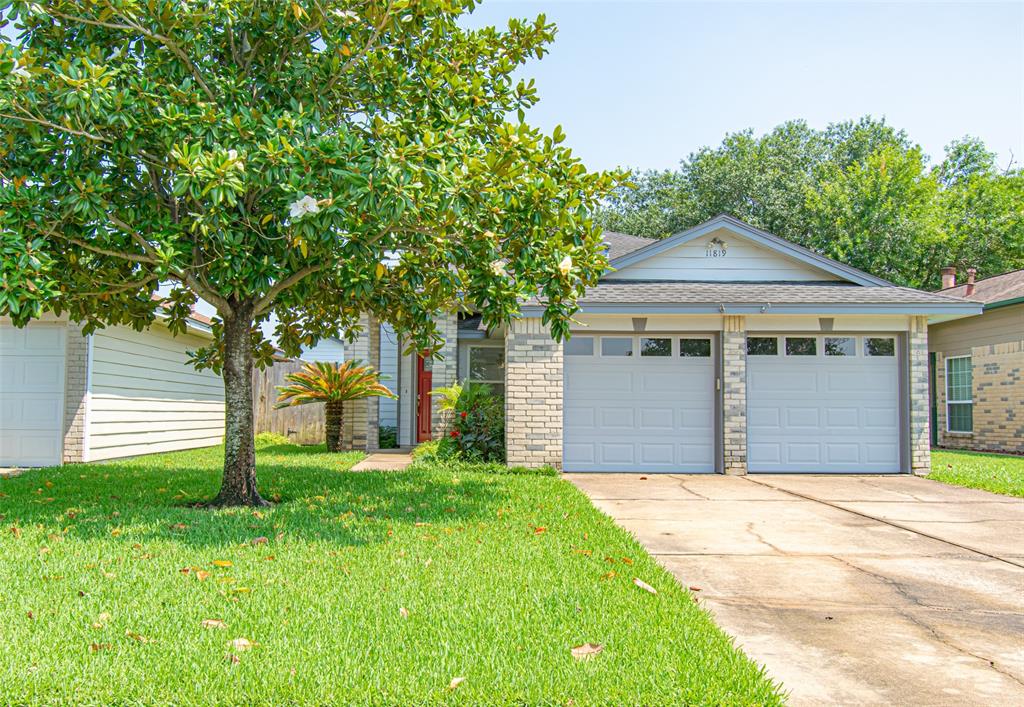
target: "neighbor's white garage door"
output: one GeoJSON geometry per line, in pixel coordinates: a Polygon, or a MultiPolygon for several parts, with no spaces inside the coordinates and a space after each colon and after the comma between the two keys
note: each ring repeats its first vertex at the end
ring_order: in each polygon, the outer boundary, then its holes
{"type": "Polygon", "coordinates": [[[835,335],[747,336],[748,471],[752,472],[877,473],[900,472],[899,369],[895,336],[889,335],[851,336],[835,335]]]}
{"type": "Polygon", "coordinates": [[[51,325],[39,323],[20,329],[7,325],[0,325],[0,466],[34,466],[55,465],[61,463],[65,343],[66,327],[62,324],[51,325]]]}
{"type": "Polygon", "coordinates": [[[715,471],[714,378],[713,338],[705,336],[673,336],[652,334],[648,336],[573,336],[565,345],[563,468],[569,472],[711,472],[715,471]]]}

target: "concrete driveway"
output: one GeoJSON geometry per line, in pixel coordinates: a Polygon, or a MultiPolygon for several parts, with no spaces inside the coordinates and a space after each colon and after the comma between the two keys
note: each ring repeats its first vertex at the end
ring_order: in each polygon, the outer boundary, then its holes
{"type": "Polygon", "coordinates": [[[749,655],[785,686],[793,704],[1024,704],[1024,500],[949,486],[916,477],[786,476],[729,477],[704,475],[566,474],[602,510],[631,532],[686,586],[700,587],[699,598],[749,655]]]}

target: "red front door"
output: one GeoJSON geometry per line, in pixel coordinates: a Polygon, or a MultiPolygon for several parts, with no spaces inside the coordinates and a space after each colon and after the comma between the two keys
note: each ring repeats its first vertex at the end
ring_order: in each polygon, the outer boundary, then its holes
{"type": "Polygon", "coordinates": [[[417,356],[417,374],[416,378],[417,402],[417,442],[429,441],[432,437],[431,432],[431,398],[429,394],[432,389],[432,361],[430,357],[417,356]]]}

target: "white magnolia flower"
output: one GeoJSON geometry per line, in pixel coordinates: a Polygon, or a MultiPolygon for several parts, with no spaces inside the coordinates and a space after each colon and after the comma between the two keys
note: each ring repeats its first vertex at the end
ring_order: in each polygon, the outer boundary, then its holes
{"type": "Polygon", "coordinates": [[[507,272],[506,267],[504,262],[500,260],[495,260],[489,265],[492,271],[495,275],[505,277],[503,276],[507,276],[507,272]]]}
{"type": "Polygon", "coordinates": [[[332,11],[338,18],[343,19],[349,21],[353,21],[359,18],[358,14],[353,11],[349,10],[344,10],[336,9],[332,11]]]}
{"type": "Polygon", "coordinates": [[[237,150],[231,149],[228,151],[228,155],[229,159],[233,160],[237,160],[238,156],[237,150]]]}
{"type": "Polygon", "coordinates": [[[316,199],[311,196],[304,195],[290,205],[290,217],[297,220],[308,214],[315,214],[320,211],[320,207],[316,199]]]}
{"type": "Polygon", "coordinates": [[[571,270],[573,265],[572,259],[570,255],[566,255],[559,264],[558,268],[563,276],[567,276],[571,270]]]}
{"type": "Polygon", "coordinates": [[[11,71],[11,75],[20,78],[27,79],[31,77],[31,75],[25,67],[16,65],[11,71]]]}

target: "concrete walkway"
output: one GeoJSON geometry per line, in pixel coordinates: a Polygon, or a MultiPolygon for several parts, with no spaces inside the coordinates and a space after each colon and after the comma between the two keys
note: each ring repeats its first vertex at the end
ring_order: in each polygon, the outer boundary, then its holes
{"type": "Polygon", "coordinates": [[[1024,500],[960,488],[914,477],[784,476],[670,476],[623,474],[566,474],[602,510],[631,532],[686,586],[700,587],[699,598],[744,650],[789,691],[792,704],[1024,705],[1024,500]]]}
{"type": "Polygon", "coordinates": [[[363,460],[359,462],[351,468],[351,471],[400,471],[406,469],[412,462],[411,452],[395,450],[393,451],[382,451],[370,454],[363,460]]]}

